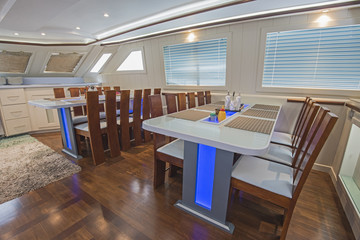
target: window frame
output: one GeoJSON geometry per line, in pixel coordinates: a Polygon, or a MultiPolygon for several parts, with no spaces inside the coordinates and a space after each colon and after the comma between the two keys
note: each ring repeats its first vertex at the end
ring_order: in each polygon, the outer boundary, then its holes
{"type": "Polygon", "coordinates": [[[86,57],[88,52],[78,51],[80,52],[72,51],[62,51],[54,50],[48,52],[42,67],[41,69],[41,73],[43,74],[54,75],[72,75],[76,74],[76,73],[82,64],[86,57]],[[73,53],[75,52],[79,54],[82,54],[82,56],[80,60],[72,72],[45,72],[47,64],[49,61],[53,53],[66,54],[73,53]]]}
{"type": "Polygon", "coordinates": [[[101,52],[96,58],[93,63],[89,68],[89,69],[88,73],[91,74],[95,75],[103,73],[103,71],[108,63],[111,61],[114,55],[114,53],[110,51],[104,51],[106,52],[101,52]],[[111,54],[110,56],[99,70],[98,72],[91,72],[91,71],[100,59],[104,54],[111,54]]]}
{"type": "Polygon", "coordinates": [[[355,24],[345,20],[340,22],[340,20],[335,22],[337,23],[327,25],[326,27],[320,27],[315,23],[312,25],[307,24],[295,25],[278,26],[266,27],[261,28],[258,62],[256,82],[256,92],[265,93],[302,94],[321,95],[344,96],[348,97],[355,96],[359,96],[360,90],[333,89],[325,89],[300,87],[296,88],[282,87],[263,87],[262,85],[264,65],[266,45],[266,41],[267,33],[275,32],[288,31],[307,29],[314,29],[332,27],[351,25],[355,24]]]}
{"type": "Polygon", "coordinates": [[[219,34],[212,34],[206,35],[199,31],[199,32],[195,33],[196,39],[194,42],[210,40],[214,39],[227,38],[226,61],[226,71],[225,86],[205,86],[183,85],[168,85],[166,82],[165,66],[164,59],[164,47],[166,46],[179,44],[190,43],[187,39],[187,33],[182,34],[181,38],[171,38],[164,40],[159,43],[161,62],[160,66],[162,73],[162,84],[164,87],[164,89],[175,90],[205,90],[203,89],[212,90],[225,90],[229,89],[230,84],[231,80],[231,55],[232,37],[232,33],[228,32],[219,34]]]}
{"type": "Polygon", "coordinates": [[[132,47],[128,48],[126,52],[126,56],[121,58],[121,60],[119,64],[116,64],[116,66],[114,70],[116,74],[126,75],[137,74],[146,74],[147,72],[147,68],[145,54],[144,47],[142,46],[138,46],[136,47],[132,47]],[[143,70],[133,70],[119,71],[117,70],[121,65],[127,58],[131,53],[131,52],[135,52],[133,51],[141,51],[142,60],[143,64],[143,70]]]}

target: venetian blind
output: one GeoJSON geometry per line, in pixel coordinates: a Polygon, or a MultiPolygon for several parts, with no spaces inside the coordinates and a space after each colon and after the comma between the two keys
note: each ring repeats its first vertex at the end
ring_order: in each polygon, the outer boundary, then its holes
{"type": "Polygon", "coordinates": [[[45,72],[50,72],[71,73],[73,72],[80,61],[83,55],[84,54],[74,53],[53,53],[50,57],[45,69],[45,72]]]}
{"type": "Polygon", "coordinates": [[[330,27],[326,28],[289,31],[267,33],[262,87],[268,87],[312,88],[323,89],[331,89],[360,90],[360,25],[352,25],[350,26],[330,27]]]}
{"type": "Polygon", "coordinates": [[[9,73],[25,73],[28,64],[32,53],[24,52],[19,52],[1,51],[0,54],[0,72],[9,73]]]}
{"type": "Polygon", "coordinates": [[[164,60],[166,79],[167,85],[217,86],[225,86],[226,74],[226,62],[227,38],[220,38],[222,39],[217,39],[167,46],[164,47],[164,60]]]}

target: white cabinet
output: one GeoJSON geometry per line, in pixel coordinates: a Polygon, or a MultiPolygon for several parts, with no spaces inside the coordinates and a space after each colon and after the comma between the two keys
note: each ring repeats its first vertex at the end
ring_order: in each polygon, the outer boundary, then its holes
{"type": "Polygon", "coordinates": [[[7,90],[0,90],[1,113],[4,127],[5,129],[5,135],[8,136],[19,134],[31,131],[31,127],[29,115],[24,92],[24,89],[9,89],[7,90]]]}
{"type": "MultiPolygon", "coordinates": [[[[46,130],[50,130],[59,128],[59,122],[57,112],[57,110],[51,109],[44,109],[30,105],[28,104],[29,113],[31,121],[32,131],[46,130]]],[[[54,96],[52,88],[29,88],[25,90],[26,101],[35,100],[47,98],[53,98],[54,96]]]]}

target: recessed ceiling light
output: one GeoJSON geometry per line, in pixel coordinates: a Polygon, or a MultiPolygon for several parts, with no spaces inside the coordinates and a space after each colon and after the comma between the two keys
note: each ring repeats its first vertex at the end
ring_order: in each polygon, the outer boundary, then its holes
{"type": "Polygon", "coordinates": [[[322,10],[323,13],[326,13],[330,11],[327,9],[322,10]]]}
{"type": "Polygon", "coordinates": [[[76,27],[77,30],[80,30],[80,27],[76,27]]]}
{"type": "Polygon", "coordinates": [[[13,34],[17,36],[20,34],[16,32],[13,34]]]}
{"type": "Polygon", "coordinates": [[[43,36],[47,35],[45,33],[41,33],[42,37],[43,36]]]}
{"type": "Polygon", "coordinates": [[[109,14],[108,13],[104,13],[104,17],[109,17],[109,14]]]}

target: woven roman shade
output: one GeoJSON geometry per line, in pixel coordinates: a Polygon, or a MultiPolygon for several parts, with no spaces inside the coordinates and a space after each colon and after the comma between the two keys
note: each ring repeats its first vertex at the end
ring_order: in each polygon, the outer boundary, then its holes
{"type": "Polygon", "coordinates": [[[65,73],[71,73],[73,72],[83,56],[83,54],[75,53],[53,53],[50,58],[46,66],[45,72],[53,72],[60,73],[58,72],[65,73]]]}
{"type": "Polygon", "coordinates": [[[30,58],[32,54],[33,53],[23,52],[17,52],[4,51],[0,52],[0,72],[9,73],[25,73],[30,58]]]}

